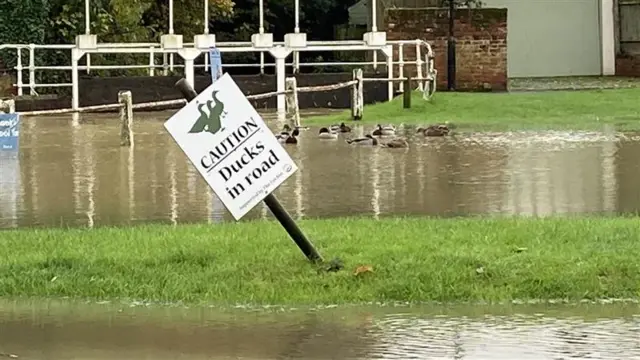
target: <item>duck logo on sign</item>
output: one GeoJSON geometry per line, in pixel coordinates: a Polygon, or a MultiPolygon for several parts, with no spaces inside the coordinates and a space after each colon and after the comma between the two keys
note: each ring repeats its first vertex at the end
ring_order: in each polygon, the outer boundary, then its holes
{"type": "Polygon", "coordinates": [[[198,133],[207,132],[213,135],[223,130],[221,118],[228,113],[224,110],[225,106],[223,102],[218,99],[217,95],[218,91],[213,91],[211,99],[197,106],[200,115],[188,133],[198,133]],[[208,113],[203,110],[206,105],[208,113]]]}

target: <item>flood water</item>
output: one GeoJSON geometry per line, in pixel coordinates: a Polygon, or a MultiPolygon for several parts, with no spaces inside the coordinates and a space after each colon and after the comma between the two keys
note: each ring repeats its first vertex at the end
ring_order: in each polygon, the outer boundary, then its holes
{"type": "MultiPolygon", "coordinates": [[[[208,308],[153,307],[110,304],[65,303],[61,301],[35,302],[0,300],[0,357],[24,359],[123,359],[593,359],[640,359],[640,306],[636,304],[618,305],[552,305],[492,307],[479,306],[415,307],[353,307],[307,310],[295,309],[239,310],[208,308]]],[[[351,134],[341,135],[339,140],[317,140],[317,127],[301,133],[299,145],[285,145],[300,169],[275,194],[295,218],[343,216],[432,215],[516,214],[540,216],[575,213],[639,213],[640,142],[638,134],[618,134],[606,129],[600,132],[470,133],[447,138],[422,138],[411,127],[404,130],[411,146],[406,150],[347,145],[344,139],[371,131],[358,125],[351,134]]],[[[0,228],[31,226],[91,226],[162,222],[176,223],[229,221],[233,220],[162,126],[172,112],[135,114],[134,148],[119,147],[119,124],[115,114],[84,115],[79,123],[70,117],[24,118],[21,128],[21,149],[18,156],[0,152],[0,228]]],[[[262,204],[248,214],[247,219],[271,217],[262,204]]],[[[283,125],[267,116],[274,130],[283,125]]]]}
{"type": "Polygon", "coordinates": [[[489,307],[473,306],[382,308],[358,307],[307,311],[299,310],[221,311],[209,308],[153,308],[103,304],[29,303],[4,301],[0,307],[0,353],[30,360],[103,359],[405,359],[509,359],[640,359],[640,312],[637,305],[610,305],[489,307]]]}
{"type": "MultiPolygon", "coordinates": [[[[276,195],[295,218],[356,215],[377,216],[409,214],[418,215],[512,214],[541,216],[568,213],[637,213],[640,209],[640,188],[636,185],[640,174],[640,141],[632,134],[621,135],[610,132],[559,132],[475,133],[446,138],[427,138],[415,136],[413,127],[405,129],[411,146],[406,150],[347,145],[345,136],[356,136],[372,130],[370,125],[365,128],[356,125],[353,133],[341,136],[339,140],[320,140],[315,127],[301,133],[299,144],[286,146],[300,170],[276,190],[276,195]]],[[[134,137],[135,147],[119,147],[119,126],[116,114],[83,115],[80,122],[73,122],[71,116],[24,118],[21,127],[21,155],[0,154],[0,227],[120,225],[152,221],[177,223],[232,220],[231,216],[195,170],[162,126],[173,112],[135,113],[134,137]]],[[[258,205],[245,219],[272,217],[264,205],[258,205]]],[[[269,116],[264,116],[276,130],[282,126],[269,116]]]]}

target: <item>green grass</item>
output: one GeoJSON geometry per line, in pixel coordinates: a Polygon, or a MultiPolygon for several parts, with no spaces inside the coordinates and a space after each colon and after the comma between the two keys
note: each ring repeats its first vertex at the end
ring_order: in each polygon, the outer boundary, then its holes
{"type": "MultiPolygon", "coordinates": [[[[449,121],[459,126],[459,131],[472,130],[510,130],[529,129],[533,130],[552,129],[579,129],[588,130],[601,129],[605,125],[611,125],[620,130],[640,130],[640,88],[624,89],[572,91],[524,92],[514,93],[457,93],[437,92],[430,101],[423,100],[420,92],[413,93],[411,109],[402,109],[402,97],[396,97],[393,101],[364,106],[363,121],[367,123],[416,124],[430,124],[449,121]]],[[[316,116],[303,119],[304,123],[317,125],[339,123],[343,121],[351,121],[350,110],[325,116],[316,116]]]]}
{"type": "Polygon", "coordinates": [[[264,221],[206,225],[163,226],[159,225],[128,228],[17,230],[3,231],[0,237],[0,297],[61,297],[203,303],[224,305],[232,303],[304,305],[354,303],[377,301],[441,301],[448,302],[503,301],[515,299],[562,299],[636,298],[640,296],[640,254],[638,220],[630,218],[486,219],[394,219],[376,220],[366,219],[306,220],[300,225],[327,259],[337,256],[345,262],[345,270],[336,273],[318,272],[305,258],[277,223],[264,221]],[[371,265],[375,271],[355,276],[353,272],[358,265],[371,265]]]}

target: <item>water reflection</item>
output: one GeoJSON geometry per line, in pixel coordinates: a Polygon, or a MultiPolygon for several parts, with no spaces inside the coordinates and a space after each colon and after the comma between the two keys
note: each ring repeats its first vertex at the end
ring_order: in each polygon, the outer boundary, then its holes
{"type": "Polygon", "coordinates": [[[0,175],[0,226],[9,227],[14,227],[18,225],[16,221],[19,211],[19,204],[21,203],[20,190],[22,183],[20,168],[20,159],[17,153],[9,152],[0,152],[0,167],[2,175],[0,175]]]}
{"type": "MultiPolygon", "coordinates": [[[[298,146],[286,146],[301,170],[276,190],[276,195],[295,218],[358,215],[379,216],[396,214],[444,215],[502,213],[541,216],[562,213],[634,213],[640,211],[640,191],[635,180],[640,174],[640,163],[635,155],[640,151],[640,141],[624,140],[609,132],[484,133],[448,138],[415,138],[413,128],[407,128],[410,149],[389,149],[347,145],[343,140],[325,141],[317,139],[315,129],[303,131],[298,146]]],[[[233,220],[163,128],[162,123],[171,113],[138,113],[133,128],[136,134],[134,148],[119,147],[119,125],[115,115],[86,115],[77,122],[65,117],[27,118],[22,122],[20,159],[12,161],[1,159],[0,226],[125,224],[152,221],[177,223],[206,221],[213,222],[233,220]]],[[[247,219],[271,217],[265,206],[259,205],[247,215],[247,219]]],[[[353,137],[370,130],[355,125],[353,137]]]]}
{"type": "Polygon", "coordinates": [[[612,359],[631,359],[640,357],[640,341],[637,334],[640,329],[640,312],[637,307],[600,306],[571,308],[555,307],[496,309],[479,307],[463,308],[418,308],[411,310],[388,308],[356,308],[327,310],[282,312],[222,312],[212,309],[131,308],[127,306],[95,305],[30,306],[20,303],[8,307],[6,303],[0,307],[0,353],[10,353],[26,359],[229,359],[248,358],[271,359],[563,359],[571,358],[612,359]]]}

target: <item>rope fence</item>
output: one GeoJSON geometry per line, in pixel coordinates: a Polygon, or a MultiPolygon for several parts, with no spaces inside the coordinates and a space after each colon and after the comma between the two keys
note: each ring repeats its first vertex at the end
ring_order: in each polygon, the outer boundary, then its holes
{"type": "MultiPolygon", "coordinates": [[[[334,84],[301,87],[297,86],[296,77],[290,77],[286,79],[284,91],[278,91],[249,95],[245,97],[250,100],[266,99],[280,95],[285,95],[285,107],[286,111],[285,118],[294,126],[300,126],[300,114],[298,100],[298,93],[307,93],[333,91],[344,88],[351,88],[351,116],[353,120],[361,120],[364,112],[364,82],[402,82],[402,89],[413,89],[413,82],[418,82],[416,89],[420,89],[423,94],[423,99],[429,100],[435,92],[435,76],[429,76],[425,78],[400,77],[392,78],[363,78],[363,69],[354,69],[353,74],[353,80],[334,84]]],[[[183,106],[187,104],[187,100],[179,99],[133,104],[131,91],[119,91],[118,96],[118,103],[83,107],[75,109],[70,108],[20,112],[21,116],[32,116],[98,112],[113,110],[119,110],[121,127],[120,136],[120,146],[133,146],[132,122],[133,123],[133,110],[152,109],[173,106],[183,106]]],[[[5,112],[15,112],[14,100],[0,100],[0,111],[6,108],[5,112]]],[[[411,91],[402,91],[404,100],[404,108],[411,108],[411,91]]]]}

